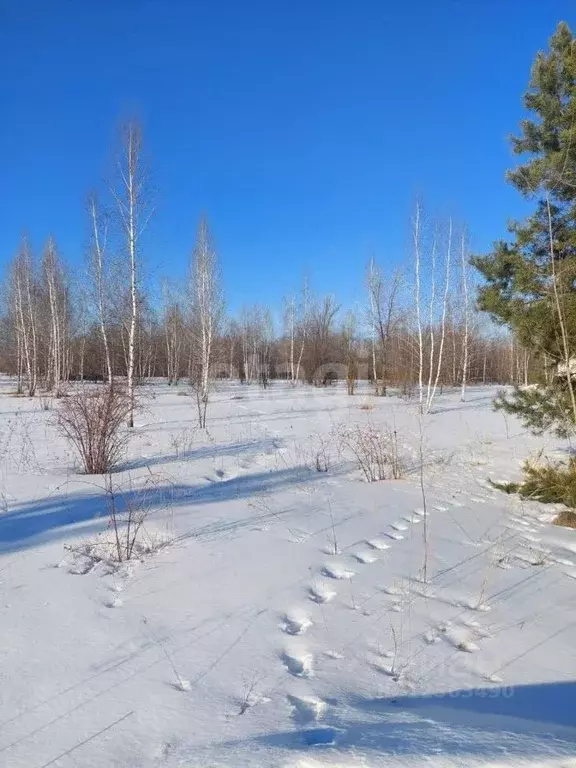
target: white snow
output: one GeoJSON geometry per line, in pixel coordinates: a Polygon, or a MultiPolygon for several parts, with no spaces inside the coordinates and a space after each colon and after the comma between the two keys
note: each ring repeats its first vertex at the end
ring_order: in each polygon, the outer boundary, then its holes
{"type": "Polygon", "coordinates": [[[43,411],[36,400],[12,397],[13,382],[0,380],[0,767],[17,768],[386,768],[390,766],[575,768],[576,764],[576,532],[551,526],[552,508],[499,493],[487,482],[489,478],[518,479],[523,458],[540,450],[562,452],[562,441],[531,436],[518,424],[507,434],[504,419],[490,407],[495,388],[470,388],[465,404],[456,392],[440,395],[430,415],[419,417],[416,403],[396,397],[372,398],[365,387],[353,398],[337,387],[315,389],[274,384],[267,390],[222,383],[210,402],[207,432],[195,428],[194,400],[158,381],[142,388],[149,396],[137,419],[124,465],[114,476],[127,502],[141,501],[146,486],[146,537],[132,561],[118,566],[95,554],[109,551],[110,538],[103,478],[78,475],[71,451],[54,430],[54,413],[43,411]],[[417,456],[421,417],[425,443],[424,501],[418,466],[402,480],[366,483],[333,437],[339,424],[394,424],[404,454],[417,456]],[[327,472],[317,472],[309,458],[311,440],[324,440],[335,456],[327,472]],[[371,411],[359,408],[369,398],[371,411]]]}

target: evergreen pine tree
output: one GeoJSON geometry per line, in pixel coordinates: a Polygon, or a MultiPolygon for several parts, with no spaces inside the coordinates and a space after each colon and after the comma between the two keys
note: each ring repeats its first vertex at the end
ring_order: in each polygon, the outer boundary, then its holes
{"type": "Polygon", "coordinates": [[[498,397],[497,406],[520,416],[526,425],[537,433],[550,429],[563,436],[576,432],[576,382],[568,375],[558,375],[576,366],[576,41],[567,24],[561,21],[549,43],[549,50],[536,56],[524,102],[530,116],[521,123],[520,137],[512,137],[513,151],[525,161],[507,174],[508,181],[527,199],[535,201],[535,212],[523,221],[509,223],[510,240],[496,242],[490,254],[473,258],[473,262],[485,279],[478,298],[480,308],[488,312],[496,322],[508,326],[519,342],[550,367],[549,381],[527,389],[517,388],[511,397],[498,397]]]}

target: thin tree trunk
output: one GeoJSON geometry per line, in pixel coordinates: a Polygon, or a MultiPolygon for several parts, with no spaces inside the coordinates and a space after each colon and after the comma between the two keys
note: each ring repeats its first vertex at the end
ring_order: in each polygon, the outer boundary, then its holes
{"type": "Polygon", "coordinates": [[[29,317],[28,319],[30,330],[31,354],[31,376],[29,382],[29,394],[32,398],[35,394],[37,386],[38,367],[37,344],[36,319],[35,314],[35,308],[32,297],[32,289],[31,282],[32,280],[30,260],[28,258],[28,263],[25,274],[27,301],[27,305],[29,317]]]}
{"type": "Polygon", "coordinates": [[[146,197],[146,177],[142,159],[142,138],[139,126],[132,120],[124,128],[122,135],[123,144],[121,156],[118,163],[120,186],[118,190],[111,190],[116,201],[125,236],[128,259],[129,281],[129,309],[130,315],[128,327],[127,354],[127,386],[130,408],[127,424],[131,429],[134,425],[136,346],[136,338],[138,314],[139,254],[140,238],[152,215],[153,209],[148,208],[146,197]]]}
{"type": "Polygon", "coordinates": [[[436,292],[436,251],[437,247],[436,234],[435,232],[432,247],[432,262],[431,285],[431,293],[429,309],[429,342],[430,346],[427,390],[425,408],[425,413],[429,410],[431,402],[431,395],[434,372],[435,346],[434,319],[434,313],[436,300],[435,296],[436,292]]]}
{"type": "Polygon", "coordinates": [[[463,344],[462,375],[461,401],[465,401],[468,372],[469,358],[469,310],[468,287],[468,264],[466,258],[465,235],[462,235],[461,246],[462,283],[464,302],[464,333],[463,344]]]}
{"type": "Polygon", "coordinates": [[[94,248],[92,269],[94,273],[96,298],[100,334],[103,342],[108,386],[113,387],[113,376],[111,356],[106,325],[105,294],[105,258],[107,234],[106,228],[101,234],[98,218],[98,211],[96,198],[92,196],[89,201],[89,213],[91,218],[94,248]]]}
{"type": "Polygon", "coordinates": [[[127,374],[128,394],[130,401],[130,410],[128,426],[134,428],[134,375],[135,353],[135,340],[137,316],[136,259],[136,237],[134,213],[134,190],[132,174],[129,175],[129,229],[128,233],[129,241],[130,267],[130,294],[131,312],[128,345],[128,369],[127,374]]]}
{"type": "Polygon", "coordinates": [[[445,337],[446,318],[448,298],[450,283],[451,254],[452,250],[452,231],[453,227],[452,222],[450,218],[446,260],[445,282],[444,291],[441,324],[441,334],[438,355],[437,368],[433,388],[429,396],[429,400],[427,404],[427,411],[431,407],[437,387],[441,371],[443,356],[445,337]]]}
{"type": "Polygon", "coordinates": [[[418,342],[418,376],[419,396],[420,412],[423,413],[423,399],[424,395],[423,386],[423,338],[421,316],[421,273],[420,230],[420,220],[421,212],[419,203],[417,203],[414,224],[414,229],[413,236],[414,240],[415,262],[415,296],[418,342]]]}

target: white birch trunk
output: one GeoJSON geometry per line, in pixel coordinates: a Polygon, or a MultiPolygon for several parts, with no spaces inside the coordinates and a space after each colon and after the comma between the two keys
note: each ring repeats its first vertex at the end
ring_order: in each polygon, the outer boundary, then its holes
{"type": "Polygon", "coordinates": [[[89,213],[91,221],[93,241],[92,266],[96,307],[100,334],[103,342],[108,385],[112,388],[113,380],[113,374],[110,347],[107,330],[107,316],[105,294],[106,255],[107,237],[107,228],[101,230],[96,199],[93,195],[89,201],[89,213]]]}
{"type": "Polygon", "coordinates": [[[424,399],[423,378],[423,368],[424,358],[423,337],[421,313],[421,210],[419,201],[416,205],[416,209],[413,232],[415,267],[415,298],[417,329],[418,355],[418,372],[419,402],[420,412],[423,412],[424,399]]]}
{"type": "Polygon", "coordinates": [[[442,367],[445,340],[446,318],[450,285],[450,275],[452,251],[453,224],[450,218],[448,236],[447,251],[445,261],[445,280],[443,298],[440,333],[440,342],[439,346],[436,373],[433,386],[428,398],[426,409],[429,413],[435,395],[442,367]]]}
{"type": "Polygon", "coordinates": [[[466,256],[466,241],[464,233],[461,240],[461,256],[462,284],[464,305],[463,308],[464,312],[463,316],[464,326],[463,344],[461,402],[465,400],[468,377],[469,355],[469,307],[468,284],[468,262],[466,256]]]}

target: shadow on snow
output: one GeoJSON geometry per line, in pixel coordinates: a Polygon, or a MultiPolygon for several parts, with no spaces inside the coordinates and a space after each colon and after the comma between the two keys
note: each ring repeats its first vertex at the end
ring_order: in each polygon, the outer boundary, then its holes
{"type": "Polygon", "coordinates": [[[347,752],[356,757],[363,752],[376,754],[380,757],[454,758],[458,762],[464,758],[488,759],[537,758],[541,756],[574,756],[576,752],[576,681],[452,691],[448,693],[375,699],[354,698],[334,708],[335,715],[320,723],[311,723],[310,727],[259,736],[255,740],[255,746],[302,750],[314,745],[315,751],[328,745],[337,746],[340,762],[347,752]]]}
{"type": "Polygon", "coordinates": [[[279,438],[266,438],[260,440],[256,439],[220,445],[214,445],[210,444],[191,448],[177,453],[160,454],[126,461],[116,468],[114,474],[135,469],[210,458],[241,455],[251,457],[262,454],[270,455],[274,453],[280,448],[283,441],[279,438]]]}
{"type": "MultiPolygon", "coordinates": [[[[56,495],[18,505],[0,516],[0,555],[60,539],[68,535],[85,535],[102,530],[108,514],[107,500],[103,491],[99,494],[68,494],[56,495]]],[[[118,495],[116,500],[118,511],[126,510],[127,506],[141,504],[152,513],[157,509],[189,507],[249,498],[300,483],[313,482],[323,476],[302,467],[296,467],[258,473],[197,485],[169,484],[146,489],[132,489],[118,495]]],[[[255,522],[259,519],[256,513],[251,519],[255,522]]]]}

